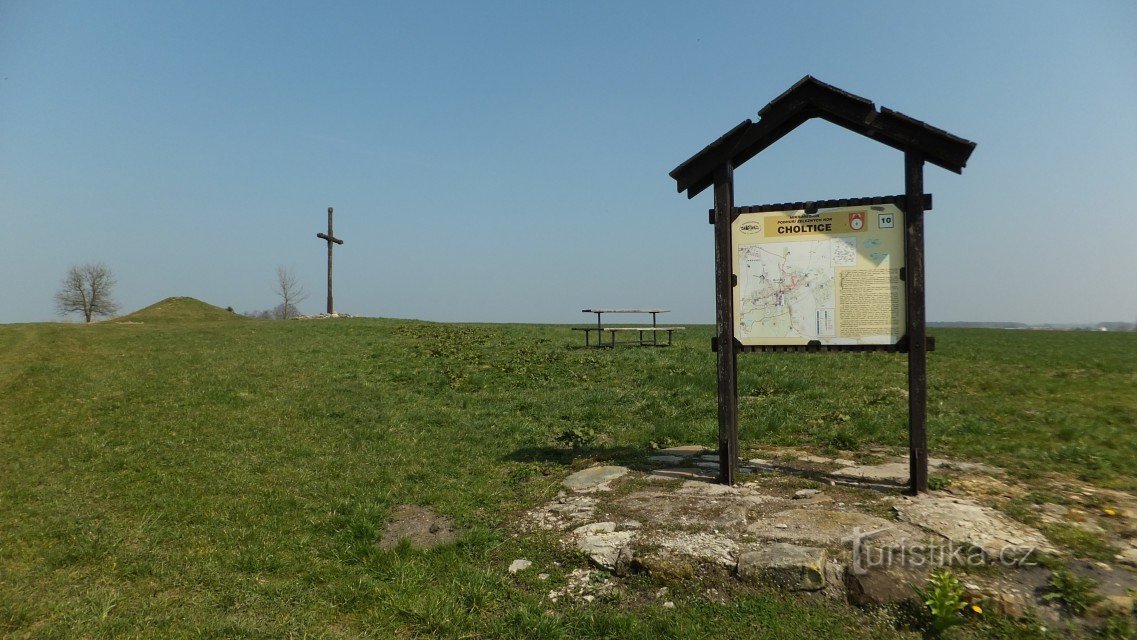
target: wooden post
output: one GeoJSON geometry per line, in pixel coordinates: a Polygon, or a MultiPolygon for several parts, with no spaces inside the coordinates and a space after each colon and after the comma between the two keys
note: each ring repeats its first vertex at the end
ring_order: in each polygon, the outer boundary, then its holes
{"type": "Polygon", "coordinates": [[[318,233],[316,237],[326,240],[328,252],[327,263],[327,314],[331,316],[334,312],[333,297],[333,244],[343,244],[343,240],[336,238],[333,232],[333,208],[328,206],[328,229],[327,234],[322,233],[318,233]]]}
{"type": "Polygon", "coordinates": [[[732,241],[731,236],[731,218],[734,202],[733,167],[728,163],[717,168],[714,175],[714,219],[717,347],[717,380],[718,398],[720,483],[732,485],[736,482],[739,449],[736,364],[734,341],[732,241]]]}
{"type": "Polygon", "coordinates": [[[905,268],[906,310],[906,328],[908,355],[910,481],[909,490],[914,494],[928,491],[928,463],[926,421],[927,389],[926,360],[926,330],[923,219],[924,214],[923,181],[923,156],[908,150],[905,154],[905,238],[906,264],[905,268]]]}

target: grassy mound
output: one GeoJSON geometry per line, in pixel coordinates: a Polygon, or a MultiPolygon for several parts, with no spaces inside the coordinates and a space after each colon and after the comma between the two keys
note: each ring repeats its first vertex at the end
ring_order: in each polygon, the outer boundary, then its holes
{"type": "Polygon", "coordinates": [[[240,315],[190,297],[170,297],[116,320],[120,322],[144,322],[149,323],[172,322],[210,322],[243,319],[240,315]]]}

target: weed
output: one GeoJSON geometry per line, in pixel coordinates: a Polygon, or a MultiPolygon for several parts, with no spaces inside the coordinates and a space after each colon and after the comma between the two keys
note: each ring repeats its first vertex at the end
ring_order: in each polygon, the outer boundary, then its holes
{"type": "Polygon", "coordinates": [[[1096,590],[1099,583],[1091,578],[1077,576],[1064,567],[1055,570],[1049,582],[1052,591],[1043,597],[1047,600],[1058,602],[1067,613],[1074,616],[1082,616],[1092,606],[1104,598],[1096,590]]]}
{"type": "Polygon", "coordinates": [[[916,592],[921,600],[927,607],[930,615],[925,630],[925,637],[936,639],[942,638],[949,629],[965,623],[963,612],[968,603],[965,597],[965,589],[956,576],[949,570],[945,569],[931,573],[924,589],[917,588],[916,592]]]}
{"type": "Polygon", "coordinates": [[[587,449],[594,445],[598,438],[598,433],[594,428],[586,426],[577,426],[565,429],[562,433],[557,436],[556,441],[570,447],[574,450],[582,450],[587,449]]]}
{"type": "Polygon", "coordinates": [[[935,491],[942,490],[948,487],[951,483],[951,479],[943,476],[929,476],[927,480],[928,482],[928,488],[935,491]]]}
{"type": "Polygon", "coordinates": [[[1094,629],[1094,636],[1106,640],[1137,640],[1137,629],[1129,618],[1118,616],[1110,616],[1101,625],[1094,629]]]}

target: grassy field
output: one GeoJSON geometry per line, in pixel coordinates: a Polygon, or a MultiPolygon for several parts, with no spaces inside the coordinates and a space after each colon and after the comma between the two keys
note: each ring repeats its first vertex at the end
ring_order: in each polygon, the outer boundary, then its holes
{"type": "MultiPolygon", "coordinates": [[[[0,326],[0,634],[12,637],[515,637],[519,638],[886,637],[894,632],[843,606],[736,587],[724,604],[705,599],[698,585],[671,585],[674,610],[636,595],[658,588],[637,577],[630,593],[588,606],[551,605],[544,594],[584,561],[540,536],[514,536],[521,513],[550,499],[567,473],[599,461],[634,462],[649,454],[650,443],[715,443],[716,435],[714,368],[709,327],[691,328],[669,349],[584,350],[568,327],[521,325],[452,325],[373,319],[274,322],[243,319],[185,300],[116,322],[87,326],[50,324],[0,326]],[[382,550],[375,545],[389,511],[401,504],[429,505],[454,518],[466,534],[458,544],[432,551],[382,550]],[[595,449],[575,454],[556,440],[568,430],[596,432],[595,449]],[[548,583],[504,570],[516,558],[528,557],[551,574],[548,583]]],[[[938,351],[929,356],[929,429],[932,454],[994,463],[1026,476],[1057,470],[1099,485],[1137,489],[1137,334],[936,330],[938,351]]],[[[903,355],[752,355],[740,357],[742,444],[774,444],[857,451],[875,445],[906,446],[903,355]]],[[[1018,633],[1012,629],[985,629],[993,635],[1018,633]]]]}

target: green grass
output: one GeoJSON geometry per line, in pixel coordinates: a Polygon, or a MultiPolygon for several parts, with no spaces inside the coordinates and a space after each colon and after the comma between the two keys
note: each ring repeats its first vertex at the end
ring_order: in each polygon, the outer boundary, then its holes
{"type": "MultiPolygon", "coordinates": [[[[708,326],[691,328],[671,349],[584,350],[568,327],[520,325],[449,325],[372,319],[272,322],[246,320],[177,306],[126,325],[0,325],[0,634],[15,637],[653,637],[882,637],[863,615],[838,605],[740,589],[725,605],[708,602],[697,588],[674,587],[675,610],[649,599],[655,587],[633,583],[625,595],[586,607],[551,605],[543,595],[582,561],[539,536],[512,537],[522,513],[550,499],[565,473],[598,461],[634,462],[647,454],[650,441],[716,442],[714,363],[708,326]],[[467,534],[457,545],[429,552],[379,550],[375,544],[389,510],[406,503],[429,505],[454,518],[467,534]],[[555,441],[560,434],[583,425],[601,435],[593,450],[575,453],[555,441]],[[504,569],[522,555],[551,575],[548,583],[504,569]]],[[[1135,488],[1137,335],[940,330],[929,364],[931,452],[1000,464],[1025,474],[1054,469],[1120,488],[1135,488]]],[[[906,443],[903,355],[778,355],[740,357],[741,417],[743,442],[849,448],[906,443]]]]}

